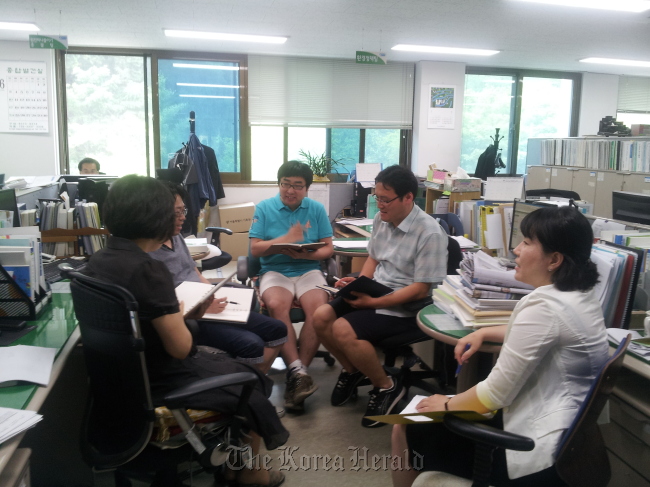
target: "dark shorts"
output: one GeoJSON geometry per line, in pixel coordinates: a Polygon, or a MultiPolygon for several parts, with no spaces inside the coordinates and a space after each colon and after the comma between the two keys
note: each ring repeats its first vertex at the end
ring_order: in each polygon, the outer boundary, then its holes
{"type": "MultiPolygon", "coordinates": [[[[457,435],[449,430],[441,423],[423,424],[408,425],[406,429],[408,446],[411,453],[411,465],[415,468],[422,471],[442,471],[464,478],[471,479],[474,460],[474,442],[470,440],[457,435]]],[[[490,485],[514,487],[536,487],[561,486],[565,485],[558,476],[554,466],[538,472],[513,480],[508,479],[505,451],[499,448],[493,453],[492,470],[490,485]]],[[[496,428],[503,429],[502,415],[500,411],[495,417],[484,423],[496,428]]]]}
{"type": "Polygon", "coordinates": [[[329,302],[338,318],[343,318],[349,322],[356,334],[358,339],[365,340],[373,344],[380,342],[385,339],[412,329],[418,329],[416,317],[399,317],[380,314],[377,314],[375,309],[355,309],[339,297],[329,302]]]}

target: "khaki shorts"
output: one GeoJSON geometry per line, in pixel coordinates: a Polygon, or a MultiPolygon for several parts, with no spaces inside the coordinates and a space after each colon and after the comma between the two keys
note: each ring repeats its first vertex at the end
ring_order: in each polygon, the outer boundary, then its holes
{"type": "Polygon", "coordinates": [[[289,277],[274,271],[270,271],[262,275],[260,282],[260,295],[263,296],[265,291],[272,287],[281,287],[288,290],[299,300],[302,295],[308,291],[315,289],[317,285],[326,285],[326,280],[320,270],[313,270],[299,276],[289,277]]]}

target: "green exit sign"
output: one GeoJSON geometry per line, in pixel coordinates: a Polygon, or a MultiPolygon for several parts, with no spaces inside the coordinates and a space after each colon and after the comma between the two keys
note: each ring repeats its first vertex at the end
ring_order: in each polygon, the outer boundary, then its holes
{"type": "Polygon", "coordinates": [[[356,51],[356,63],[361,64],[365,64],[384,65],[387,63],[385,53],[378,53],[363,51],[356,51]]]}
{"type": "Polygon", "coordinates": [[[39,49],[46,49],[67,50],[68,46],[68,41],[67,36],[43,35],[29,35],[30,48],[39,49]]]}

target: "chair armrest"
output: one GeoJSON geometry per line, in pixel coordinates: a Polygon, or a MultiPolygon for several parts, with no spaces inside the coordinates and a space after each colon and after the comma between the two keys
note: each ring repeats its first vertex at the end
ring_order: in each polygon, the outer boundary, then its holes
{"type": "Polygon", "coordinates": [[[237,260],[237,280],[243,284],[245,284],[249,278],[248,267],[249,269],[248,260],[248,256],[239,256],[237,260]]]}
{"type": "Polygon", "coordinates": [[[337,276],[338,268],[336,262],[334,258],[331,257],[326,259],[322,263],[322,267],[325,274],[326,280],[328,285],[334,286],[335,282],[332,276],[343,277],[341,276],[337,276]]]}
{"type": "Polygon", "coordinates": [[[235,373],[202,379],[167,393],[163,398],[163,403],[168,409],[183,408],[187,398],[195,394],[210,390],[232,385],[246,385],[253,386],[257,382],[258,378],[253,372],[237,372],[235,373]]]}
{"type": "Polygon", "coordinates": [[[534,440],[527,437],[518,435],[476,422],[469,421],[450,414],[446,414],[443,420],[444,425],[451,431],[459,435],[470,439],[477,442],[502,448],[519,451],[532,451],[535,445],[534,440]]]}
{"type": "Polygon", "coordinates": [[[206,227],[206,231],[214,233],[224,233],[230,235],[233,233],[230,229],[222,227],[206,227]]]}

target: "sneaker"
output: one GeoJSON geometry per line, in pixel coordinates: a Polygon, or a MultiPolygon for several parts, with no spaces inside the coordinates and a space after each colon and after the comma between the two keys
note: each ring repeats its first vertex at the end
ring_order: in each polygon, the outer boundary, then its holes
{"type": "Polygon", "coordinates": [[[357,395],[357,387],[360,382],[365,379],[365,375],[360,371],[349,373],[342,370],[331,396],[331,402],[332,406],[340,406],[346,403],[348,400],[357,395]]]}
{"type": "Polygon", "coordinates": [[[285,401],[285,408],[290,409],[303,409],[304,400],[315,392],[318,388],[318,386],[314,384],[312,378],[306,374],[296,374],[291,375],[287,380],[284,397],[285,401]]]}
{"type": "MultiPolygon", "coordinates": [[[[370,399],[366,411],[365,416],[377,416],[390,414],[393,409],[398,403],[405,393],[405,389],[398,378],[395,376],[391,376],[393,383],[393,387],[386,390],[381,390],[375,387],[370,393],[370,399]]],[[[362,420],[362,426],[369,428],[383,426],[385,423],[363,417],[362,420]]]]}

